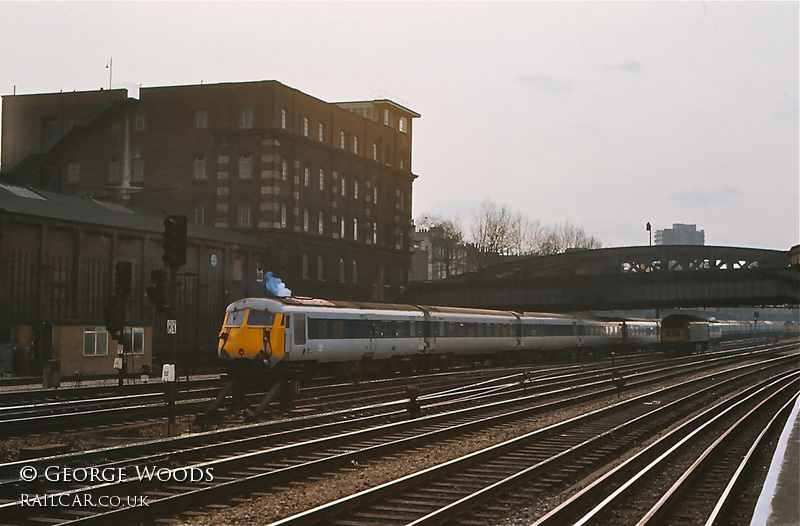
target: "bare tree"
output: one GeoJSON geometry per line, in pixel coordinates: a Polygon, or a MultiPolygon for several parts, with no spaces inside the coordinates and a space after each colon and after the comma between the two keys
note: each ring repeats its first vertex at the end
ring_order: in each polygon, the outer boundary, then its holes
{"type": "Polygon", "coordinates": [[[547,255],[561,253],[574,248],[591,249],[602,248],[602,243],[596,238],[587,234],[583,228],[567,223],[546,228],[537,220],[531,220],[521,214],[512,215],[505,205],[499,205],[487,198],[474,214],[471,228],[472,242],[465,246],[459,222],[432,215],[422,216],[417,223],[430,230],[437,229],[435,237],[439,238],[440,251],[434,252],[433,260],[446,270],[448,276],[453,274],[453,269],[466,248],[467,258],[472,269],[482,269],[492,264],[504,256],[537,255],[547,255]]]}
{"type": "Polygon", "coordinates": [[[530,220],[521,214],[511,218],[508,238],[510,255],[529,255],[537,253],[539,247],[544,239],[545,233],[544,229],[538,220],[530,220]]]}
{"type": "Polygon", "coordinates": [[[565,252],[566,250],[578,248],[587,249],[594,249],[602,247],[602,243],[596,238],[587,234],[582,227],[578,227],[570,223],[566,223],[562,225],[556,225],[546,233],[539,247],[537,253],[541,255],[547,255],[565,252]]]}
{"type": "Polygon", "coordinates": [[[512,218],[505,205],[499,206],[487,198],[482,204],[479,210],[474,215],[471,232],[475,250],[471,252],[472,257],[475,268],[480,269],[485,267],[493,256],[508,254],[511,245],[509,240],[512,218]]]}

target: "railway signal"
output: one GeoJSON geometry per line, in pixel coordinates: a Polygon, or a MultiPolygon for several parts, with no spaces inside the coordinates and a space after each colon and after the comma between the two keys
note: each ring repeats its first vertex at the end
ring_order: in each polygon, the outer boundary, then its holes
{"type": "Polygon", "coordinates": [[[105,325],[108,332],[112,339],[116,340],[117,342],[122,343],[122,307],[119,296],[114,295],[109,298],[104,310],[105,325]]]}
{"type": "Polygon", "coordinates": [[[132,263],[127,261],[118,261],[115,266],[115,287],[114,287],[116,295],[120,297],[126,297],[132,294],[132,263]]]}
{"type": "Polygon", "coordinates": [[[163,223],[164,227],[163,242],[163,254],[162,259],[165,265],[172,271],[177,272],[178,268],[186,263],[187,220],[186,216],[176,215],[171,215],[166,217],[163,223]]]}
{"type": "Polygon", "coordinates": [[[167,296],[167,289],[168,275],[166,270],[153,270],[151,273],[151,285],[147,289],[146,295],[155,305],[159,310],[163,310],[168,307],[167,296]]]}

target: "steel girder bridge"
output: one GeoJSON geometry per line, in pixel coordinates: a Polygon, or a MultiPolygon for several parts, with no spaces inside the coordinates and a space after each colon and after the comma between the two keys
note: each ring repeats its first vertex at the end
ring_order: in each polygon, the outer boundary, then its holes
{"type": "Polygon", "coordinates": [[[479,271],[439,281],[412,282],[399,299],[402,303],[455,306],[522,311],[576,311],[672,308],[797,306],[800,302],[800,274],[796,260],[797,246],[791,252],[730,247],[664,245],[651,247],[629,247],[592,250],[576,250],[552,256],[517,257],[479,271]]]}

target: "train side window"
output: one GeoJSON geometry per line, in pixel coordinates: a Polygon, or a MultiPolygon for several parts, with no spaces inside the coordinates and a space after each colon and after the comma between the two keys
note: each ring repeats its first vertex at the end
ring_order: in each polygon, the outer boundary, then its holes
{"type": "Polygon", "coordinates": [[[294,322],[293,321],[294,328],[294,345],[304,345],[306,341],[305,315],[301,314],[293,314],[294,322]]]}

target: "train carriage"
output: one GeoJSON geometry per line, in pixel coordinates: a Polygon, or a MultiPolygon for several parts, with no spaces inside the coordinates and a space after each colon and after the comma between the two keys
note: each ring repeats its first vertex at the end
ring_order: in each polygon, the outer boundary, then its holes
{"type": "Polygon", "coordinates": [[[279,362],[346,362],[367,359],[386,359],[391,357],[412,355],[424,350],[421,327],[425,316],[419,308],[405,305],[379,304],[361,304],[304,298],[277,299],[247,298],[230,304],[220,337],[219,355],[224,359],[234,361],[238,359],[257,359],[272,367],[279,362]],[[252,325],[252,318],[263,321],[263,325],[252,325]]]}
{"type": "Polygon", "coordinates": [[[623,345],[646,349],[657,346],[660,342],[660,322],[655,320],[649,320],[632,319],[626,320],[619,323],[621,330],[621,340],[623,345]]]}
{"type": "Polygon", "coordinates": [[[521,349],[528,350],[546,351],[567,348],[578,347],[578,339],[576,331],[577,318],[570,315],[525,312],[520,318],[519,339],[519,345],[521,349]]]}
{"type": "Polygon", "coordinates": [[[424,334],[428,352],[436,354],[460,354],[473,355],[499,352],[517,348],[517,338],[515,328],[519,319],[518,315],[513,312],[446,307],[420,306],[425,313],[426,326],[424,334]]]}

